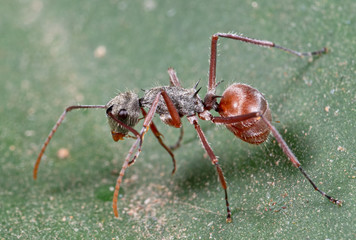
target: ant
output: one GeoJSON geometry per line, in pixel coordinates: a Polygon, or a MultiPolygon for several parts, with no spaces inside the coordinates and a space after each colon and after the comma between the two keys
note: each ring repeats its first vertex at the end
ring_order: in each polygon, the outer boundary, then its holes
{"type": "Polygon", "coordinates": [[[113,197],[113,213],[118,218],[118,210],[117,205],[119,190],[124,176],[125,170],[135,162],[141,152],[144,136],[150,128],[162,147],[170,154],[173,162],[172,175],[176,170],[176,160],[172,151],[180,146],[183,135],[181,118],[185,116],[194,127],[201,142],[212,163],[216,168],[219,180],[224,190],[227,213],[227,223],[232,221],[227,191],[227,184],[217,158],[207,140],[198,122],[198,118],[217,124],[223,124],[238,138],[251,144],[260,144],[266,141],[270,133],[275,137],[279,145],[295,167],[299,169],[315,190],[335,204],[341,206],[343,202],[328,195],[319,189],[303,169],[300,163],[280,134],[272,124],[271,112],[266,99],[258,90],[246,84],[234,83],[225,90],[221,96],[216,94],[216,89],[220,82],[216,83],[217,42],[219,38],[226,38],[271,48],[276,48],[300,57],[320,55],[328,52],[326,48],[312,52],[300,52],[277,45],[269,41],[254,39],[231,33],[215,33],[211,39],[211,46],[208,91],[203,100],[198,95],[201,88],[197,89],[198,82],[194,88],[187,89],[182,86],[173,67],[168,69],[170,86],[160,86],[144,91],[143,97],[139,98],[137,94],[130,91],[118,94],[105,105],[80,105],[67,107],[54,126],[44,143],[39,154],[33,170],[33,179],[37,178],[39,164],[49,142],[69,111],[76,109],[105,109],[113,140],[118,141],[128,137],[136,139],[129,150],[117,179],[113,197]],[[166,125],[181,129],[180,137],[174,147],[169,147],[165,145],[158,130],[152,120],[156,112],[166,125]],[[139,132],[133,128],[141,119],[141,113],[143,117],[143,127],[139,132]],[[218,112],[221,116],[212,116],[211,110],[218,112]]]}

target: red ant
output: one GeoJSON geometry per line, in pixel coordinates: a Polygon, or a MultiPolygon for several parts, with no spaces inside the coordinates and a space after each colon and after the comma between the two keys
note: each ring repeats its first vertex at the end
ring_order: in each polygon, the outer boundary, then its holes
{"type": "Polygon", "coordinates": [[[227,186],[221,167],[198,122],[198,118],[218,124],[223,124],[237,137],[246,142],[253,144],[261,144],[266,140],[271,132],[294,166],[299,169],[313,187],[317,191],[333,203],[341,206],[341,201],[327,195],[317,187],[303,169],[300,163],[280,134],[271,123],[271,113],[267,102],[263,95],[256,89],[246,84],[235,83],[229,86],[221,96],[216,95],[216,88],[219,84],[216,79],[217,42],[219,37],[228,38],[266,47],[274,47],[301,57],[319,55],[327,52],[326,48],[313,52],[299,52],[277,45],[270,41],[258,40],[228,33],[217,33],[212,36],[211,45],[208,91],[203,101],[198,95],[199,89],[194,88],[188,89],[182,87],[176,73],[172,68],[168,69],[170,81],[170,86],[155,87],[144,92],[144,96],[140,98],[133,92],[120,93],[105,105],[81,105],[67,107],[49,134],[40,152],[34,167],[33,176],[36,180],[39,164],[45,150],[51,139],[68,112],[74,109],[93,108],[105,108],[114,141],[122,140],[126,137],[136,138],[126,157],[117,180],[113,198],[113,210],[116,217],[118,217],[117,203],[120,186],[126,169],[135,162],[141,151],[144,135],[150,128],[162,146],[171,156],[173,163],[173,175],[176,169],[176,162],[172,151],[180,145],[183,134],[181,119],[185,115],[189,122],[194,126],[202,144],[212,163],[216,168],[221,185],[224,190],[227,212],[227,222],[232,222],[228,199],[227,186]],[[167,147],[163,142],[160,134],[152,120],[156,112],[164,123],[176,128],[181,128],[181,135],[175,147],[167,147]],[[136,131],[133,127],[140,121],[140,112],[144,118],[143,126],[140,132],[136,131]],[[217,111],[222,117],[215,117],[210,113],[211,109],[217,111]],[[134,136],[127,135],[130,131],[134,136]],[[147,113],[144,108],[150,109],[147,113]]]}

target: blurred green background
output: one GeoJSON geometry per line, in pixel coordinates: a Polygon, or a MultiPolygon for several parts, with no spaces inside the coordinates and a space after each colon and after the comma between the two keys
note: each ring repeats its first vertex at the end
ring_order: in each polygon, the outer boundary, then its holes
{"type": "MultiPolygon", "coordinates": [[[[199,1],[148,0],[72,1],[13,0],[1,1],[0,14],[0,166],[0,239],[253,239],[355,239],[355,211],[356,87],[355,75],[356,35],[356,2],[352,0],[339,1],[317,0],[253,1],[249,0],[199,1]],[[193,127],[184,119],[185,135],[182,147],[175,152],[178,170],[174,176],[170,175],[172,164],[169,156],[157,142],[152,133],[146,135],[142,154],[135,165],[128,169],[120,194],[119,206],[120,218],[115,220],[111,209],[112,188],[132,140],[116,143],[112,141],[103,110],[78,110],[70,113],[50,144],[40,167],[38,181],[32,180],[32,169],[40,148],[48,133],[65,107],[75,104],[104,104],[121,91],[132,90],[142,95],[142,89],[168,84],[167,67],[174,67],[184,87],[192,87],[200,78],[203,89],[200,95],[204,96],[207,81],[210,38],[213,33],[231,31],[255,38],[269,40],[283,46],[302,51],[317,50],[325,46],[331,50],[328,54],[314,59],[301,59],[274,49],[267,49],[230,40],[220,40],[217,79],[225,81],[219,86],[218,95],[232,82],[243,82],[258,88],[268,100],[273,114],[273,122],[301,162],[305,170],[321,189],[345,202],[342,207],[335,206],[315,192],[305,178],[292,166],[272,137],[259,147],[237,140],[227,129],[205,122],[200,123],[219,159],[228,183],[233,222],[226,225],[224,196],[215,171],[200,144],[193,127]],[[61,159],[56,152],[63,147],[69,151],[69,157],[61,159]]],[[[175,142],[180,131],[164,126],[157,117],[155,121],[168,144],[175,142]]]]}

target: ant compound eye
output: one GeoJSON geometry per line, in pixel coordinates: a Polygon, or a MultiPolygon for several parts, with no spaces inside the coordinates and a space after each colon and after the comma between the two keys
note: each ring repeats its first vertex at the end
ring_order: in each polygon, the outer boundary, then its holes
{"type": "Polygon", "coordinates": [[[124,119],[128,117],[128,113],[126,109],[121,109],[118,114],[118,116],[120,119],[124,119]]]}

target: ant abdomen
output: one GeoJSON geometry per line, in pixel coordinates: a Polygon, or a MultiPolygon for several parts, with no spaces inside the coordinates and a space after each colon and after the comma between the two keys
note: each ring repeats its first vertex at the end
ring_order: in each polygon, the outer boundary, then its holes
{"type": "MultiPolygon", "coordinates": [[[[265,118],[271,121],[271,115],[269,107],[267,102],[263,95],[257,90],[249,85],[236,83],[231,85],[225,90],[223,94],[217,110],[222,117],[229,117],[247,114],[253,112],[261,112],[265,118]]],[[[253,118],[244,121],[233,123],[235,124],[226,124],[226,127],[236,136],[242,140],[249,143],[254,144],[258,144],[262,143],[267,140],[270,131],[266,123],[259,118],[253,118]]]]}

